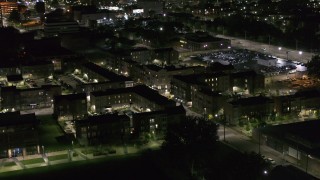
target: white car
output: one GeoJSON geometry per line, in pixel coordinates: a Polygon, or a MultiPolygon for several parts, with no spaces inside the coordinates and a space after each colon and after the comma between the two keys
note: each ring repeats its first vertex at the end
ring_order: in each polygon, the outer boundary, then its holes
{"type": "Polygon", "coordinates": [[[267,158],[267,159],[270,163],[274,165],[276,163],[275,160],[274,160],[271,158],[267,158]]]}

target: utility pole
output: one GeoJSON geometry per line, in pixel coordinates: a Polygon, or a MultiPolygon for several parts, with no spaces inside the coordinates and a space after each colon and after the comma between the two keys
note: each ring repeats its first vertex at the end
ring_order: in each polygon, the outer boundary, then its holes
{"type": "Polygon", "coordinates": [[[224,37],[224,26],[222,27],[223,29],[222,28],[223,35],[224,37]]]}
{"type": "Polygon", "coordinates": [[[260,112],[260,120],[258,121],[259,125],[258,123],[258,130],[257,128],[259,135],[258,133],[259,138],[258,136],[259,140],[258,138],[259,147],[258,152],[259,150],[259,154],[261,154],[261,125],[262,119],[262,115],[260,112]]]}
{"type": "Polygon", "coordinates": [[[224,141],[226,141],[225,138],[225,127],[226,125],[224,121],[224,141]]]}
{"type": "Polygon", "coordinates": [[[224,135],[224,139],[223,139],[225,142],[225,133],[226,119],[224,115],[221,117],[223,117],[223,121],[224,135]]]}
{"type": "Polygon", "coordinates": [[[261,144],[260,140],[261,138],[261,134],[260,130],[258,130],[259,132],[259,154],[261,154],[261,144]]]}
{"type": "Polygon", "coordinates": [[[310,155],[306,155],[306,173],[308,173],[308,160],[309,162],[308,158],[309,160],[308,156],[310,155]]]}

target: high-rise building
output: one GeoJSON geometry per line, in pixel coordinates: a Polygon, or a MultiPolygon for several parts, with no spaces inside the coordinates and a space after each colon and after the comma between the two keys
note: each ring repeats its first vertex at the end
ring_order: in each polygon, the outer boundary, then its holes
{"type": "Polygon", "coordinates": [[[0,9],[2,16],[7,16],[14,10],[18,10],[18,5],[16,0],[0,0],[0,9]]]}
{"type": "Polygon", "coordinates": [[[140,7],[144,10],[144,14],[147,16],[150,16],[158,14],[162,14],[164,10],[164,2],[159,0],[138,0],[137,3],[138,7],[140,7]]]}

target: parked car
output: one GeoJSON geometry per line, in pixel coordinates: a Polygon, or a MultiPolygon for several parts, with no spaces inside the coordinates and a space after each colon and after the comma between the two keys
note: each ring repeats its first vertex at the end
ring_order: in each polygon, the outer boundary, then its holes
{"type": "Polygon", "coordinates": [[[267,158],[267,161],[271,163],[273,165],[276,163],[275,160],[274,160],[271,158],[267,158]]]}

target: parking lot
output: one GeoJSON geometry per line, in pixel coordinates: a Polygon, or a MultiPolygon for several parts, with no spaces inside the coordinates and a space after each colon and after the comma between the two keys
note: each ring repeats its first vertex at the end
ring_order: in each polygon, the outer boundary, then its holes
{"type": "Polygon", "coordinates": [[[188,61],[198,61],[200,65],[201,61],[203,65],[209,65],[212,63],[218,62],[225,65],[232,64],[237,70],[252,69],[257,72],[270,75],[287,74],[292,74],[296,72],[303,72],[307,70],[305,64],[301,62],[288,60],[276,57],[258,52],[252,51],[245,49],[230,49],[225,51],[219,51],[208,53],[194,55],[187,58],[185,62],[188,61]],[[258,65],[256,58],[276,58],[277,60],[276,66],[266,66],[258,65]]]}
{"type": "Polygon", "coordinates": [[[278,57],[285,59],[289,59],[293,61],[297,61],[301,62],[306,63],[311,60],[311,58],[316,54],[308,52],[303,52],[298,49],[290,49],[273,45],[256,42],[239,38],[232,37],[221,35],[217,35],[217,37],[229,39],[231,40],[232,47],[235,47],[243,49],[248,49],[254,51],[271,54],[278,57]]]}
{"type": "Polygon", "coordinates": [[[209,53],[199,54],[192,56],[190,56],[189,60],[196,60],[205,62],[207,64],[218,62],[225,65],[231,64],[240,68],[241,67],[242,67],[256,56],[257,53],[248,50],[242,49],[232,49],[234,50],[218,51],[209,53]]]}

